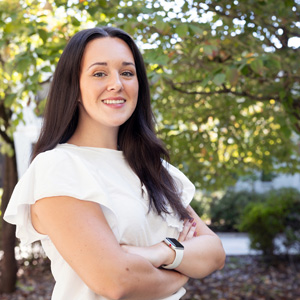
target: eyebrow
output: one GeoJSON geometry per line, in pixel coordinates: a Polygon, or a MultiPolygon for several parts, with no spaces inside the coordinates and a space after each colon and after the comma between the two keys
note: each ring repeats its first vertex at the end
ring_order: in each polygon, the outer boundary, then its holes
{"type": "MultiPolygon", "coordinates": [[[[109,65],[105,62],[96,62],[92,64],[88,67],[87,71],[88,70],[92,67],[96,65],[105,66],[109,65]]],[[[135,67],[135,64],[131,62],[122,62],[122,66],[126,66],[131,65],[135,67]]]]}

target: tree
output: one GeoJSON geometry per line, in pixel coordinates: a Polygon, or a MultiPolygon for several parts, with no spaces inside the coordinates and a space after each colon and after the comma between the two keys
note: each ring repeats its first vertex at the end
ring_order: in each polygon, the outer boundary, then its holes
{"type": "MultiPolygon", "coordinates": [[[[192,174],[205,179],[199,184],[203,187],[210,185],[215,186],[219,177],[224,182],[234,182],[237,175],[256,169],[275,170],[280,164],[283,169],[293,172],[299,170],[297,150],[290,140],[293,131],[300,133],[299,81],[300,83],[299,63],[296,58],[300,51],[289,44],[292,37],[299,37],[299,4],[295,1],[254,1],[235,1],[231,4],[225,1],[206,1],[206,4],[193,3],[193,7],[199,15],[211,13],[211,21],[201,24],[202,29],[197,34],[198,46],[191,42],[196,37],[192,34],[192,26],[182,37],[187,43],[178,43],[173,62],[176,66],[172,71],[172,77],[163,80],[179,93],[173,95],[187,113],[190,127],[168,138],[169,132],[165,135],[173,146],[181,142],[189,145],[191,149],[183,152],[189,162],[189,171],[196,161],[202,160],[206,167],[204,173],[192,167],[192,174]],[[196,154],[190,156],[189,151],[196,154]],[[189,72],[184,72],[188,66],[189,72]],[[197,134],[197,129],[202,135],[197,134]]],[[[182,161],[182,151],[179,151],[180,158],[182,161]]],[[[184,116],[183,112],[176,115],[184,116]]]]}
{"type": "MultiPolygon", "coordinates": [[[[183,1],[122,0],[75,0],[71,1],[59,0],[13,0],[0,3],[0,132],[2,147],[7,163],[6,174],[12,178],[5,181],[1,211],[5,211],[11,192],[16,182],[16,169],[13,144],[13,133],[17,125],[22,119],[22,107],[33,101],[41,83],[49,81],[62,50],[69,39],[77,30],[98,25],[112,25],[120,27],[132,35],[142,48],[148,69],[149,79],[153,93],[153,105],[158,122],[158,131],[170,150],[173,164],[179,166],[200,189],[218,189],[234,183],[239,176],[258,170],[299,172],[299,156],[291,135],[300,133],[299,69],[299,49],[290,42],[299,37],[299,0],[275,1],[265,0],[233,1],[229,3],[225,0],[183,1]]],[[[14,245],[14,228],[4,222],[3,229],[6,249],[3,264],[2,286],[9,287],[6,291],[13,291],[15,278],[14,245]],[[11,284],[3,285],[5,279],[11,284]]],[[[38,105],[37,111],[42,112],[43,105],[38,105]]]]}
{"type": "MultiPolygon", "coordinates": [[[[4,155],[5,163],[4,174],[3,193],[1,205],[1,211],[4,213],[17,180],[16,160],[13,139],[13,133],[18,125],[23,119],[22,108],[34,100],[42,82],[49,81],[61,51],[77,24],[70,16],[65,17],[63,22],[55,19],[52,6],[48,3],[42,5],[37,1],[21,1],[13,0],[11,1],[0,2],[0,81],[0,133],[1,151],[4,155]]],[[[12,292],[15,288],[17,266],[14,255],[15,239],[15,227],[2,220],[2,238],[4,254],[2,261],[2,274],[0,292],[12,292]]]]}

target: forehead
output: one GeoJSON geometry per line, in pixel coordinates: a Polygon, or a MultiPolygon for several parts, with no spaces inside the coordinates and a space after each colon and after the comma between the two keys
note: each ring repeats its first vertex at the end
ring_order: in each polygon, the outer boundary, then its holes
{"type": "Polygon", "coordinates": [[[111,62],[122,61],[130,62],[134,63],[134,58],[132,53],[128,45],[122,39],[111,37],[104,37],[102,38],[98,38],[91,41],[86,45],[83,56],[82,61],[82,65],[84,65],[96,62],[111,62]]]}

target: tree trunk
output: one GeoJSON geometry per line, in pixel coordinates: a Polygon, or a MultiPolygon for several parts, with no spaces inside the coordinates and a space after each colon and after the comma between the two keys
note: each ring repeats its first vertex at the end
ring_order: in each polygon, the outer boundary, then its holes
{"type": "MultiPolygon", "coordinates": [[[[15,288],[17,277],[17,263],[15,257],[15,251],[14,251],[16,239],[15,236],[15,226],[10,224],[6,222],[2,219],[2,243],[4,254],[3,258],[1,262],[2,266],[2,273],[0,285],[0,292],[11,293],[15,290],[15,288]]],[[[3,216],[14,188],[18,180],[17,173],[16,159],[15,155],[11,157],[5,155],[4,162],[3,194],[2,199],[1,207],[2,215],[3,216]]]]}

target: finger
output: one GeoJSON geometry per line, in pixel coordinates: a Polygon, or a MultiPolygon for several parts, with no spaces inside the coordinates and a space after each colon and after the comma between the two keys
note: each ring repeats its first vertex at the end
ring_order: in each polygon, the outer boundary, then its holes
{"type": "Polygon", "coordinates": [[[181,233],[181,236],[183,240],[184,240],[189,230],[193,220],[186,219],[184,223],[183,229],[181,233]]]}
{"type": "Polygon", "coordinates": [[[189,240],[196,236],[196,222],[193,222],[191,227],[190,228],[190,229],[187,235],[185,240],[189,240]]]}
{"type": "Polygon", "coordinates": [[[184,222],[182,231],[180,233],[178,240],[180,242],[184,241],[186,235],[188,231],[187,227],[186,229],[187,223],[190,221],[186,220],[184,222]]]}
{"type": "Polygon", "coordinates": [[[192,226],[194,219],[192,218],[193,219],[189,219],[185,220],[183,229],[179,236],[179,241],[183,241],[185,240],[187,235],[190,230],[190,229],[192,226]]]}

